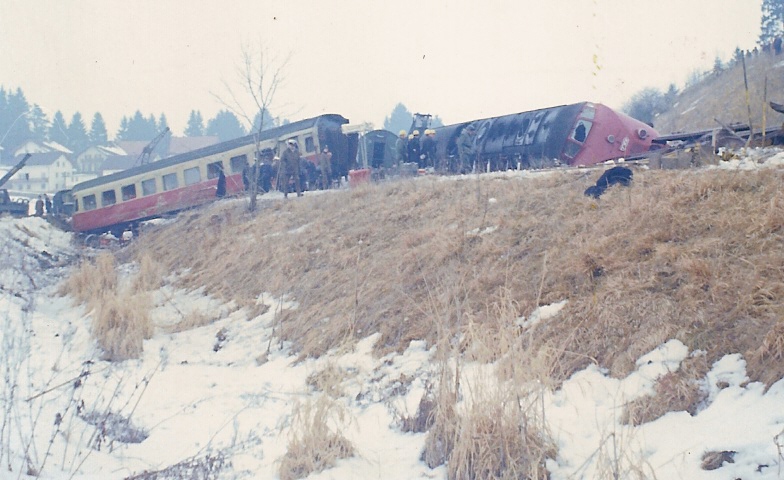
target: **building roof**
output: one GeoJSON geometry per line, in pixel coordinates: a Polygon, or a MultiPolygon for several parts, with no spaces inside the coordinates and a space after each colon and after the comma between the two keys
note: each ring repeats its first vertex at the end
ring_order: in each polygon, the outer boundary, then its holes
{"type": "Polygon", "coordinates": [[[177,137],[172,135],[169,144],[169,149],[167,153],[167,156],[175,155],[187,152],[217,144],[221,140],[216,136],[177,137]]]}
{"type": "MultiPolygon", "coordinates": [[[[50,165],[61,158],[65,158],[67,161],[67,157],[63,152],[55,151],[50,152],[36,153],[32,153],[29,159],[25,162],[25,167],[32,166],[46,166],[50,165]]],[[[10,164],[6,162],[4,166],[14,166],[20,162],[25,155],[18,155],[12,159],[10,164]]]]}
{"type": "Polygon", "coordinates": [[[58,151],[67,154],[71,154],[74,152],[72,151],[66,147],[56,142],[52,141],[46,141],[48,142],[43,142],[43,145],[49,148],[53,151],[58,151]]]}
{"type": "Polygon", "coordinates": [[[101,164],[100,170],[105,171],[122,171],[130,168],[134,166],[136,161],[137,156],[125,155],[110,155],[101,164]]]}
{"type": "Polygon", "coordinates": [[[124,151],[126,155],[137,157],[140,155],[149,142],[147,141],[116,141],[116,145],[124,151]]]}

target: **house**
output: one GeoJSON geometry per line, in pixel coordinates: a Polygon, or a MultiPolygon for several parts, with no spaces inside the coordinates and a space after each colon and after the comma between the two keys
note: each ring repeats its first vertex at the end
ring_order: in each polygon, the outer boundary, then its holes
{"type": "MultiPolygon", "coordinates": [[[[74,167],[66,154],[58,151],[48,151],[50,152],[32,153],[22,169],[12,176],[6,184],[5,188],[23,193],[47,193],[69,188],[74,185],[74,167]]],[[[2,165],[9,168],[20,162],[23,156],[17,156],[8,164],[2,165]]]]}
{"type": "Polygon", "coordinates": [[[33,140],[29,140],[16,147],[14,151],[14,157],[28,153],[35,153],[58,152],[68,155],[74,154],[73,152],[64,146],[56,142],[50,141],[44,141],[42,142],[33,140]]]}
{"type": "Polygon", "coordinates": [[[123,149],[117,146],[109,145],[103,146],[91,146],[86,149],[75,157],[74,163],[77,172],[82,173],[96,173],[100,172],[101,166],[106,159],[111,156],[124,155],[129,155],[123,149]]]}

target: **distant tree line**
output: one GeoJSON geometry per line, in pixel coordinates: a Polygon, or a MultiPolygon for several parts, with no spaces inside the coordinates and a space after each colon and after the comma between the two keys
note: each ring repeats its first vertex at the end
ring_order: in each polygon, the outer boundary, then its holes
{"type": "MultiPolygon", "coordinates": [[[[89,130],[81,113],[76,111],[68,122],[59,109],[50,120],[38,104],[29,104],[21,88],[13,90],[0,86],[0,145],[2,158],[11,157],[16,147],[29,140],[41,142],[48,141],[56,142],[78,154],[93,145],[106,145],[110,140],[106,125],[102,116],[98,111],[94,114],[90,123],[89,130]]],[[[221,142],[249,134],[233,113],[227,110],[220,111],[204,125],[204,120],[199,110],[192,110],[184,134],[186,136],[217,136],[221,142]]],[[[146,116],[138,110],[132,115],[122,117],[119,128],[112,140],[117,141],[129,140],[150,141],[169,126],[166,115],[162,113],[156,118],[152,113],[146,116]]],[[[265,110],[263,130],[274,127],[279,123],[284,124],[289,121],[276,121],[269,112],[265,110]]],[[[164,137],[160,145],[162,151],[167,151],[169,137],[164,137]]],[[[258,130],[259,114],[252,129],[258,130]]]]}

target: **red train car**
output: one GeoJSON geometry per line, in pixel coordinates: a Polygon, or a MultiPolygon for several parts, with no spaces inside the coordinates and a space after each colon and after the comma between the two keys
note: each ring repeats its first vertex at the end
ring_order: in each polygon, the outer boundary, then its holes
{"type": "MultiPolygon", "coordinates": [[[[255,135],[250,135],[139,166],[77,184],[70,192],[74,200],[74,210],[71,220],[72,229],[77,232],[100,233],[111,231],[117,234],[139,222],[211,202],[221,195],[231,196],[244,191],[242,173],[254,160],[257,149],[255,135]]],[[[263,131],[258,139],[260,152],[266,150],[279,151],[285,141],[292,139],[297,141],[304,159],[312,161],[319,149],[327,145],[333,153],[333,170],[339,173],[348,172],[356,158],[357,136],[343,134],[340,127],[349,121],[340,115],[328,114],[263,131]]]]}
{"type": "Polygon", "coordinates": [[[601,104],[583,102],[575,104],[554,107],[483,119],[436,128],[437,154],[438,159],[453,159],[457,157],[457,140],[464,128],[473,125],[476,129],[474,144],[476,148],[478,165],[473,167],[481,171],[523,168],[542,168],[563,165],[574,166],[591,165],[613,159],[641,154],[650,150],[654,139],[660,136],[652,127],[601,104]]]}

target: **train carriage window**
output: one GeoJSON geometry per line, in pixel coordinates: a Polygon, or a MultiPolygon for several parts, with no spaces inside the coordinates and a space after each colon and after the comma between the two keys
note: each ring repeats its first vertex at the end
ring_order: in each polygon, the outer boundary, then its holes
{"type": "Polygon", "coordinates": [[[594,105],[590,104],[586,104],[581,113],[580,116],[587,119],[594,119],[595,115],[595,109],[594,105]]]}
{"type": "Polygon", "coordinates": [[[132,184],[121,187],[121,193],[123,202],[129,200],[136,198],[136,188],[135,184],[132,184]]]}
{"type": "Polygon", "coordinates": [[[96,198],[94,194],[92,194],[87,196],[83,197],[82,201],[83,205],[85,211],[93,210],[97,208],[96,198]]]}
{"type": "Polygon", "coordinates": [[[221,161],[207,164],[207,179],[211,179],[219,177],[220,173],[223,169],[223,165],[221,161]]]}
{"type": "Polygon", "coordinates": [[[590,122],[583,120],[579,120],[575,126],[572,132],[571,138],[576,141],[581,143],[585,142],[585,141],[592,126],[592,122],[590,122]]]}
{"type": "Polygon", "coordinates": [[[201,180],[200,172],[199,167],[195,167],[184,170],[184,175],[185,185],[192,185],[200,182],[201,180]]]}
{"type": "Polygon", "coordinates": [[[305,138],[305,148],[307,153],[315,151],[315,145],[314,140],[312,136],[309,136],[305,138]]]}
{"type": "Polygon", "coordinates": [[[247,156],[243,154],[243,155],[232,157],[230,158],[230,162],[231,172],[235,174],[237,173],[241,173],[248,164],[247,156]]]}
{"type": "Polygon", "coordinates": [[[178,187],[178,183],[176,173],[167,174],[162,176],[163,184],[163,191],[167,191],[175,189],[178,187]]]}
{"type": "Polygon", "coordinates": [[[115,190],[108,190],[103,192],[101,196],[102,202],[102,206],[104,207],[116,204],[116,197],[115,190]]]}
{"type": "Polygon", "coordinates": [[[146,196],[155,194],[157,191],[155,179],[148,179],[141,182],[142,190],[142,195],[146,196]]]}

